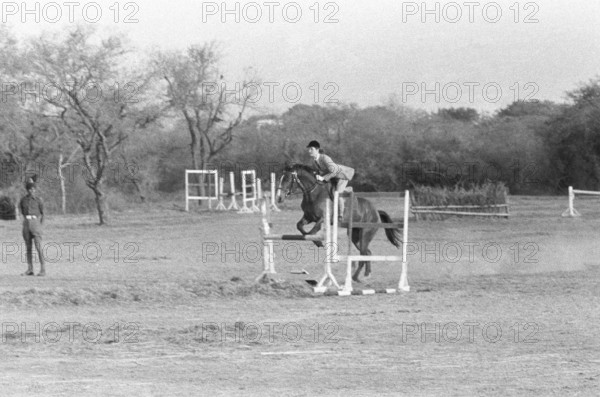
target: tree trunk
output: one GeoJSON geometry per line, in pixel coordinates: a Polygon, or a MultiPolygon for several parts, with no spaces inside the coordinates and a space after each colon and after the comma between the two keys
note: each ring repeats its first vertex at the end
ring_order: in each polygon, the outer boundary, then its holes
{"type": "Polygon", "coordinates": [[[64,176],[62,172],[63,164],[63,157],[62,152],[59,156],[58,167],[58,174],[60,182],[61,202],[61,207],[63,216],[64,215],[66,214],[66,192],[65,187],[64,176]]]}
{"type": "Polygon", "coordinates": [[[145,197],[136,179],[134,178],[132,181],[133,184],[139,196],[142,203],[145,203],[145,197]]]}
{"type": "Polygon", "coordinates": [[[104,194],[101,190],[98,183],[93,189],[95,196],[96,205],[99,218],[99,225],[106,225],[106,198],[104,194]]]}
{"type": "MultiPolygon", "coordinates": [[[[191,145],[190,143],[192,162],[192,166],[193,170],[204,169],[200,167],[198,158],[200,158],[198,140],[196,132],[194,128],[190,125],[191,145]]],[[[199,184],[196,188],[196,196],[204,196],[205,189],[204,188],[204,175],[200,174],[200,178],[196,177],[199,184]]],[[[198,206],[202,207],[202,201],[198,199],[198,206]]]]}
{"type": "MultiPolygon", "coordinates": [[[[199,143],[198,158],[197,163],[199,166],[198,170],[204,170],[206,167],[204,152],[204,141],[202,137],[200,137],[199,143]]],[[[199,195],[206,198],[206,188],[207,178],[205,174],[200,174],[201,176],[200,178],[199,195]]],[[[201,208],[203,204],[203,201],[199,199],[198,203],[201,208]]]]}

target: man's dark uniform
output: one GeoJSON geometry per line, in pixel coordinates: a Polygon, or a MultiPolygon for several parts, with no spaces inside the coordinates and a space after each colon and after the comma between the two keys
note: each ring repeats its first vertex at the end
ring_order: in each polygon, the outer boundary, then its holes
{"type": "Polygon", "coordinates": [[[26,246],[28,268],[24,275],[33,275],[32,242],[35,246],[40,260],[40,272],[38,275],[45,276],[45,265],[42,250],[42,225],[44,214],[44,209],[43,200],[29,192],[30,188],[35,188],[35,184],[29,181],[26,185],[29,194],[21,198],[19,208],[23,217],[23,226],[22,233],[26,246]]]}

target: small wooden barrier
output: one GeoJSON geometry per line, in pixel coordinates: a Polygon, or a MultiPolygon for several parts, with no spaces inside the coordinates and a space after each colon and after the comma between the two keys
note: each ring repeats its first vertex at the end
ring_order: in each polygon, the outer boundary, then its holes
{"type": "Polygon", "coordinates": [[[470,216],[493,217],[504,217],[508,218],[510,216],[508,204],[496,204],[492,205],[479,206],[475,205],[459,205],[437,206],[411,206],[411,213],[415,214],[417,221],[419,214],[430,214],[449,215],[470,216]],[[480,212],[483,210],[489,210],[491,209],[496,209],[503,212],[480,212]]]}

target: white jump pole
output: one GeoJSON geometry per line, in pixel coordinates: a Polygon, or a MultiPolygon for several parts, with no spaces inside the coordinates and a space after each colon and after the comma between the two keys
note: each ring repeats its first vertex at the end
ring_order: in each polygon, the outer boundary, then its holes
{"type": "Polygon", "coordinates": [[[186,211],[189,211],[189,200],[208,200],[209,204],[209,209],[212,209],[212,200],[218,200],[219,190],[219,178],[217,170],[186,170],[185,175],[185,181],[186,207],[186,211]],[[189,184],[189,174],[204,175],[208,175],[208,180],[206,184],[199,183],[189,184]],[[204,196],[190,195],[190,186],[194,186],[198,187],[203,185],[206,187],[208,196],[204,196]],[[215,182],[214,189],[214,195],[210,195],[211,189],[211,175],[214,175],[215,182]]]}
{"type": "Polygon", "coordinates": [[[410,286],[408,285],[407,274],[407,254],[408,232],[409,204],[410,205],[409,195],[409,191],[406,189],[405,194],[404,210],[403,229],[402,256],[402,265],[401,274],[398,286],[399,290],[406,292],[410,291],[410,286]]]}
{"type": "Polygon", "coordinates": [[[224,188],[224,179],[223,177],[219,177],[218,191],[218,195],[219,199],[218,204],[216,208],[216,210],[225,210],[227,209],[224,204],[223,202],[224,192],[223,194],[224,188]]]}
{"type": "Polygon", "coordinates": [[[237,212],[240,213],[250,213],[252,212],[248,207],[246,203],[247,199],[246,197],[247,195],[246,174],[247,171],[242,171],[241,175],[242,181],[242,208],[237,212]]]}
{"type": "Polygon", "coordinates": [[[325,240],[326,256],[324,266],[324,274],[319,281],[313,291],[321,293],[327,291],[327,286],[324,286],[325,283],[332,284],[338,289],[341,289],[332,272],[331,264],[334,260],[335,252],[332,239],[331,216],[331,203],[328,199],[326,207],[325,220],[325,240]]]}
{"type": "MultiPolygon", "coordinates": [[[[337,285],[331,271],[329,264],[332,253],[332,246],[330,238],[331,234],[330,226],[326,226],[326,231],[317,235],[299,235],[271,234],[271,226],[268,221],[267,199],[263,199],[260,203],[260,207],[262,218],[262,222],[260,227],[263,244],[263,271],[256,279],[257,282],[272,279],[272,275],[276,274],[274,259],[274,240],[290,241],[320,241],[325,243],[326,247],[325,275],[322,284],[328,279],[337,285]]],[[[331,210],[327,209],[328,214],[331,210]]]]}
{"type": "Polygon", "coordinates": [[[263,237],[263,271],[256,279],[257,282],[265,279],[269,279],[271,275],[276,274],[274,260],[274,247],[272,239],[265,239],[264,236],[270,235],[270,226],[267,217],[267,209],[266,202],[263,200],[261,203],[261,211],[262,217],[261,234],[263,237]]]}
{"type": "MultiPolygon", "coordinates": [[[[402,256],[374,256],[352,255],[342,256],[346,261],[346,276],[343,290],[338,292],[339,295],[349,295],[353,292],[352,281],[352,263],[355,261],[365,260],[376,261],[401,261],[402,265],[400,279],[398,285],[398,289],[405,292],[411,291],[407,278],[407,254],[409,205],[410,203],[409,190],[405,191],[403,229],[402,256]]],[[[337,243],[337,233],[339,206],[339,193],[335,191],[334,196],[333,228],[332,233],[334,241],[337,243]]],[[[392,289],[386,289],[386,292],[391,293],[396,291],[392,289]]],[[[339,261],[339,256],[336,255],[335,262],[339,261]]],[[[374,291],[363,291],[363,293],[369,292],[374,293],[374,291]]],[[[351,238],[351,232],[348,237],[351,238]]]]}
{"type": "Polygon", "coordinates": [[[186,198],[185,207],[185,211],[188,212],[189,212],[189,182],[188,180],[189,170],[186,170],[185,173],[185,200],[186,198]]]}
{"type": "Polygon", "coordinates": [[[246,170],[242,172],[242,208],[237,213],[251,213],[260,211],[256,205],[257,193],[256,179],[256,175],[254,170],[246,170]],[[251,184],[248,186],[247,183],[246,176],[250,174],[251,180],[251,184]],[[253,188],[252,189],[252,197],[248,198],[248,187],[253,188]],[[250,202],[250,208],[246,203],[250,202]]]}
{"type": "Polygon", "coordinates": [[[237,203],[236,198],[235,185],[235,181],[234,172],[230,172],[229,177],[230,175],[230,184],[231,200],[230,204],[227,209],[230,210],[238,210],[240,209],[237,203]]]}
{"type": "MultiPolygon", "coordinates": [[[[208,200],[209,210],[212,210],[212,197],[210,196],[211,180],[211,179],[212,178],[208,177],[207,185],[208,189],[208,200]]],[[[215,171],[215,196],[218,196],[218,175],[215,171]]]]}
{"type": "Polygon", "coordinates": [[[257,205],[258,198],[259,194],[259,192],[261,189],[260,179],[257,179],[256,174],[254,170],[253,169],[251,174],[252,184],[251,183],[252,188],[251,206],[250,208],[252,212],[259,212],[260,210],[257,205]]]}
{"type": "Polygon", "coordinates": [[[256,181],[257,195],[257,199],[259,200],[263,199],[262,182],[260,178],[259,177],[256,181]]]}
{"type": "Polygon", "coordinates": [[[275,173],[271,173],[271,199],[270,210],[277,212],[281,210],[277,207],[276,202],[276,175],[275,173]]]}
{"type": "MultiPolygon", "coordinates": [[[[568,209],[563,212],[562,215],[564,217],[576,217],[581,216],[579,212],[574,208],[574,202],[575,194],[576,192],[583,193],[588,193],[585,191],[574,190],[572,186],[569,186],[568,191],[568,209]]],[[[600,192],[596,192],[595,193],[600,194],[600,192]]],[[[594,192],[588,192],[590,193],[594,193],[594,192]]]]}

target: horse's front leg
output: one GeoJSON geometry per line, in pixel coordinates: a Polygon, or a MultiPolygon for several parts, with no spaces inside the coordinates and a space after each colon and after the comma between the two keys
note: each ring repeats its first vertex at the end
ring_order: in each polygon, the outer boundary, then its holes
{"type": "MultiPolygon", "coordinates": [[[[325,219],[321,218],[315,222],[315,224],[311,230],[307,233],[306,234],[310,235],[314,235],[318,233],[321,229],[324,220],[325,219]]],[[[313,241],[316,246],[322,248],[324,245],[322,241],[313,241]]]]}
{"type": "Polygon", "coordinates": [[[309,223],[306,219],[305,217],[302,217],[299,222],[297,222],[296,226],[298,231],[303,235],[309,234],[304,230],[304,226],[308,224],[309,223]]]}
{"type": "Polygon", "coordinates": [[[324,220],[325,219],[321,218],[316,221],[314,226],[313,227],[307,234],[311,235],[316,234],[320,231],[323,224],[324,220]]]}

